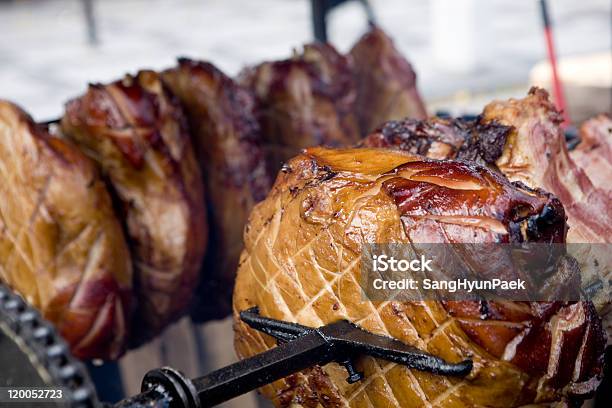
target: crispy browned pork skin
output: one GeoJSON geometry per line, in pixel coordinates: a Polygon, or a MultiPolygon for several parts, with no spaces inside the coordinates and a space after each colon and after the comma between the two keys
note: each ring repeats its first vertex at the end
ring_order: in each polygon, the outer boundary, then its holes
{"type": "MultiPolygon", "coordinates": [[[[361,146],[370,146],[394,148],[438,159],[452,158],[465,159],[486,163],[490,167],[501,172],[511,180],[542,188],[556,194],[565,206],[570,227],[568,238],[568,243],[610,243],[612,239],[612,210],[610,189],[605,187],[605,183],[594,184],[584,171],[570,158],[560,127],[560,117],[544,90],[533,88],[525,99],[514,99],[504,102],[493,102],[486,107],[482,116],[476,121],[465,122],[459,119],[443,119],[433,118],[426,121],[409,120],[388,122],[361,142],[361,146]]],[[[598,311],[603,317],[608,336],[612,335],[612,320],[609,277],[610,254],[605,245],[577,246],[570,247],[580,262],[584,281],[600,280],[604,286],[593,299],[598,311]]],[[[606,155],[604,145],[607,119],[603,115],[587,123],[581,131],[587,134],[581,151],[586,152],[594,145],[592,156],[599,157],[606,155]]],[[[597,165],[604,179],[610,176],[604,165],[597,165]]],[[[594,157],[593,164],[598,162],[594,157]]]]}
{"type": "Polygon", "coordinates": [[[374,302],[363,299],[360,283],[362,245],[369,243],[452,242],[564,242],[566,227],[564,211],[558,200],[550,194],[513,185],[502,176],[473,163],[429,160],[399,151],[372,148],[342,149],[309,148],[284,166],[267,198],[254,209],[246,229],[245,242],[234,293],[235,343],[239,355],[244,358],[274,346],[274,340],[249,328],[236,317],[238,312],[257,305],[262,315],[315,327],[345,318],[372,332],[390,336],[454,362],[470,357],[474,362],[473,372],[464,379],[443,377],[363,356],[357,363],[366,376],[363,381],[348,385],[344,368],[334,363],[304,371],[263,388],[263,392],[279,406],[291,405],[335,407],[386,406],[392,407],[437,406],[469,407],[480,406],[512,407],[534,402],[577,401],[592,392],[600,381],[604,337],[600,321],[590,303],[556,302],[374,302]]]}
{"type": "Polygon", "coordinates": [[[69,344],[74,355],[82,359],[96,358],[113,359],[123,352],[128,332],[131,304],[132,268],[126,243],[119,223],[114,214],[110,197],[92,162],[71,144],[50,135],[45,129],[38,127],[24,111],[7,101],[0,101],[0,241],[0,279],[20,294],[54,324],[69,344]]]}
{"type": "Polygon", "coordinates": [[[254,100],[249,90],[237,84],[210,63],[180,59],[177,67],[163,72],[163,79],[182,102],[188,116],[206,185],[211,235],[201,283],[198,289],[192,315],[197,321],[224,317],[231,313],[231,293],[243,241],[243,230],[250,212],[255,203],[262,200],[270,188],[271,180],[264,161],[260,129],[254,114],[254,100]]]}
{"type": "Polygon", "coordinates": [[[358,145],[365,147],[374,147],[398,149],[404,151],[434,159],[457,159],[473,161],[483,165],[494,166],[496,161],[501,155],[507,139],[511,131],[511,127],[502,125],[493,121],[489,123],[459,119],[449,119],[432,117],[428,120],[406,119],[399,121],[390,121],[383,124],[380,128],[363,139],[358,145]]]}
{"type": "Polygon", "coordinates": [[[259,117],[266,146],[266,154],[271,167],[275,173],[284,161],[298,153],[303,148],[316,145],[345,146],[355,143],[360,137],[354,112],[356,93],[352,72],[350,57],[341,55],[330,44],[306,44],[302,52],[286,60],[263,63],[242,72],[239,80],[253,91],[257,97],[259,117]]]}
{"type": "Polygon", "coordinates": [[[356,111],[362,135],[366,135],[387,121],[406,118],[423,119],[427,117],[425,106],[416,87],[416,75],[410,64],[396,48],[392,40],[379,27],[373,27],[351,48],[350,55],[353,59],[353,68],[357,90],[356,111]]]}
{"type": "Polygon", "coordinates": [[[570,229],[568,233],[568,242],[612,243],[612,192],[597,188],[583,171],[570,158],[560,125],[562,118],[550,100],[547,92],[541,89],[533,88],[526,98],[494,102],[487,105],[483,112],[484,122],[495,121],[513,128],[502,154],[496,162],[498,168],[512,181],[520,181],[530,186],[542,188],[555,194],[562,202],[567,212],[570,229]]]}
{"type": "Polygon", "coordinates": [[[567,212],[569,225],[568,242],[612,243],[612,193],[594,185],[585,172],[570,158],[560,126],[561,117],[549,99],[547,92],[534,87],[526,98],[494,102],[487,105],[478,121],[466,125],[462,120],[431,119],[427,121],[404,121],[387,123],[378,131],[368,136],[360,143],[364,146],[375,146],[396,148],[438,159],[459,158],[480,161],[494,165],[511,181],[517,181],[533,188],[540,188],[553,193],[561,200],[567,212]]]}
{"type": "Polygon", "coordinates": [[[107,85],[91,85],[83,96],[67,103],[65,115],[61,122],[61,131],[100,165],[117,197],[125,222],[135,269],[135,288],[138,300],[138,311],[135,316],[134,343],[138,343],[158,332],[186,311],[197,283],[207,237],[203,187],[199,168],[196,162],[182,110],[176,99],[163,87],[159,75],[151,71],[141,71],[135,76],[129,76],[107,85]]]}
{"type": "Polygon", "coordinates": [[[601,114],[583,123],[580,129],[580,143],[570,152],[570,156],[575,163],[585,172],[595,187],[608,190],[612,190],[612,119],[609,115],[601,114]]]}
{"type": "MultiPolygon", "coordinates": [[[[594,183],[583,169],[573,161],[568,151],[560,124],[563,119],[550,100],[546,91],[534,87],[526,98],[499,102],[492,102],[484,108],[483,117],[486,122],[492,120],[514,127],[500,158],[496,162],[498,168],[511,180],[521,181],[531,186],[537,186],[553,193],[561,200],[567,212],[569,228],[567,243],[612,244],[612,189],[594,183]]],[[[585,281],[596,279],[602,282],[602,288],[593,299],[602,318],[609,337],[612,337],[612,303],[610,282],[612,282],[612,255],[609,250],[609,245],[572,246],[579,260],[585,281]]],[[[609,180],[610,172],[603,176],[609,180]]]]}

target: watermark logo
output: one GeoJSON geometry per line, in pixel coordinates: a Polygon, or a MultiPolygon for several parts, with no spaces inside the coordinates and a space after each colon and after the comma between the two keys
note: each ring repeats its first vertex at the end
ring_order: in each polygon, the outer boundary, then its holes
{"type": "Polygon", "coordinates": [[[598,299],[610,302],[612,246],[605,244],[542,244],[538,243],[506,244],[493,243],[479,244],[413,244],[364,244],[361,261],[361,284],[365,298],[376,301],[393,300],[403,301],[500,299],[518,301],[572,301],[598,299]]]}

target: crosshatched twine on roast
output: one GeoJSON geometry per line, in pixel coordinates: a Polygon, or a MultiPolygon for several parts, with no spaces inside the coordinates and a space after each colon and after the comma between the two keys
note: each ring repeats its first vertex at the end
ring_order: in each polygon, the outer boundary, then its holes
{"type": "MultiPolygon", "coordinates": [[[[362,405],[405,407],[417,404],[436,406],[453,403],[457,406],[515,406],[529,403],[579,400],[593,393],[601,379],[603,345],[605,340],[600,321],[591,302],[509,302],[501,301],[427,302],[364,301],[359,284],[362,245],[377,242],[416,243],[445,242],[564,242],[567,229],[563,205],[551,194],[510,183],[500,174],[470,162],[436,162],[399,151],[368,148],[346,149],[310,148],[286,164],[267,198],[255,208],[245,233],[245,246],[234,292],[234,312],[257,306],[262,315],[315,327],[345,318],[369,331],[394,337],[452,362],[473,358],[474,370],[464,379],[441,377],[366,357],[359,359],[356,367],[365,373],[364,381],[348,385],[343,367],[334,364],[313,368],[263,388],[264,394],[283,407],[293,403],[309,406],[320,402],[323,406],[362,405]],[[542,217],[548,220],[535,232],[528,227],[542,217]]],[[[251,330],[236,318],[236,349],[242,358],[274,347],[272,339],[251,330]]]]}

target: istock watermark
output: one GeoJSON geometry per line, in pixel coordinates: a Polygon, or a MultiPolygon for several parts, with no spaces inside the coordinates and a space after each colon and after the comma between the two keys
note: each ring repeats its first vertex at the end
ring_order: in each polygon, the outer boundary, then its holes
{"type": "Polygon", "coordinates": [[[376,301],[392,300],[405,301],[499,299],[519,301],[561,301],[592,300],[602,302],[610,302],[612,254],[612,244],[542,244],[538,243],[508,244],[491,243],[481,244],[395,244],[366,244],[362,252],[361,267],[361,284],[364,297],[376,301]]]}

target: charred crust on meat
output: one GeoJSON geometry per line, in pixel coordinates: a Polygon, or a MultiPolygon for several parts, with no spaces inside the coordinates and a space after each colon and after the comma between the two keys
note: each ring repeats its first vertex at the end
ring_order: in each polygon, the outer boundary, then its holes
{"type": "Polygon", "coordinates": [[[349,145],[357,142],[360,135],[354,113],[356,90],[352,74],[350,57],[340,54],[330,44],[305,44],[303,51],[286,60],[266,62],[243,71],[237,80],[254,94],[257,107],[257,119],[262,130],[262,136],[266,149],[266,159],[270,168],[276,173],[279,164],[300,152],[302,148],[319,145],[338,146],[349,145]]]}
{"type": "Polygon", "coordinates": [[[323,182],[323,181],[327,181],[335,177],[338,173],[333,171],[332,172],[332,168],[326,165],[321,167],[317,170],[321,173],[319,177],[319,180],[323,182]]]}
{"type": "Polygon", "coordinates": [[[293,171],[292,167],[288,163],[284,162],[281,167],[280,172],[288,174],[292,173],[293,171]]]}
{"type": "Polygon", "coordinates": [[[139,296],[138,317],[134,319],[135,330],[132,339],[134,345],[146,340],[185,312],[197,281],[207,235],[202,180],[192,148],[186,118],[178,100],[165,85],[157,72],[145,70],[108,84],[95,84],[82,96],[68,102],[61,124],[63,133],[94,159],[103,171],[118,215],[122,215],[123,223],[137,267],[135,290],[139,296]],[[151,224],[157,221],[149,214],[156,211],[173,213],[185,228],[182,232],[184,240],[168,241],[167,236],[151,224]],[[163,185],[164,196],[152,194],[158,183],[163,185]],[[156,274],[162,274],[164,283],[151,284],[156,274]],[[182,248],[178,250],[177,242],[181,242],[182,248]],[[149,201],[156,202],[149,207],[149,201]]]}
{"type": "Polygon", "coordinates": [[[391,121],[386,123],[375,132],[364,139],[359,145],[367,147],[387,147],[425,156],[441,154],[433,150],[433,143],[445,146],[449,151],[443,153],[443,157],[433,157],[437,158],[451,158],[493,165],[501,155],[512,127],[503,125],[496,121],[484,122],[480,116],[476,120],[434,118],[426,120],[405,119],[401,121],[391,121]]]}
{"type": "Polygon", "coordinates": [[[512,130],[512,127],[503,125],[495,121],[484,123],[480,117],[470,124],[470,128],[465,138],[465,142],[461,146],[457,154],[457,159],[470,160],[490,164],[494,164],[501,156],[508,137],[512,130]]]}

